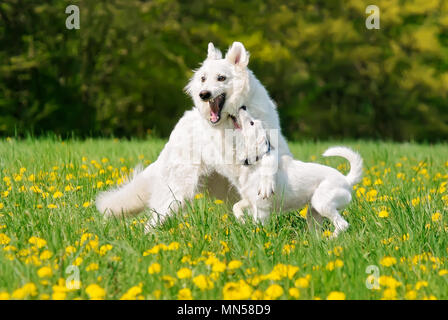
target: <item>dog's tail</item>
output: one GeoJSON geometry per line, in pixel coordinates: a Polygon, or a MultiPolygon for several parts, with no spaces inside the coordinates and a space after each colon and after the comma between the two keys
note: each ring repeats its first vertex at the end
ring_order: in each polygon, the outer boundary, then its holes
{"type": "Polygon", "coordinates": [[[363,161],[360,155],[356,152],[346,147],[331,147],[324,152],[323,156],[327,157],[330,156],[339,156],[344,158],[348,160],[350,164],[350,170],[346,178],[348,183],[352,186],[360,182],[362,177],[363,171],[363,161]]]}
{"type": "Polygon", "coordinates": [[[114,216],[118,217],[135,215],[143,210],[149,198],[149,184],[145,175],[142,167],[136,167],[132,176],[125,184],[115,189],[103,192],[98,195],[96,201],[96,208],[106,217],[110,217],[114,216]]]}

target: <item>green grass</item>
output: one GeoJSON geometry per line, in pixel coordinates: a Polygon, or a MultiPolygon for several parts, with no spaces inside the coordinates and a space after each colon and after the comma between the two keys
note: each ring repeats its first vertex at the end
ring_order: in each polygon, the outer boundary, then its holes
{"type": "MultiPolygon", "coordinates": [[[[237,222],[231,212],[231,204],[217,203],[206,195],[198,197],[151,234],[145,236],[143,229],[146,216],[142,215],[125,220],[118,219],[104,220],[93,205],[97,193],[108,188],[138,163],[147,164],[156,159],[165,142],[161,140],[135,141],[105,139],[85,141],[29,138],[21,141],[8,139],[0,142],[1,168],[0,193],[0,297],[34,299],[103,297],[107,299],[119,299],[132,287],[137,286],[131,298],[158,299],[177,299],[181,288],[195,299],[222,299],[225,292],[227,297],[291,299],[290,291],[301,299],[326,298],[333,291],[344,293],[346,299],[415,298],[448,299],[448,255],[447,218],[448,145],[399,144],[373,142],[289,143],[296,158],[326,163],[347,173],[348,165],[344,159],[325,159],[319,155],[330,145],[343,144],[358,150],[365,160],[365,179],[353,193],[353,201],[343,213],[351,227],[337,239],[329,240],[324,233],[317,235],[309,232],[304,218],[297,211],[272,216],[265,227],[249,221],[243,224],[237,222]],[[366,288],[366,268],[371,265],[378,267],[381,284],[379,291],[366,288]],[[65,269],[74,263],[78,264],[80,289],[66,291],[65,282],[72,274],[65,269]],[[192,271],[192,278],[179,279],[176,272],[186,267],[192,271]],[[201,288],[200,277],[193,281],[198,275],[206,275],[212,288],[201,288]],[[148,274],[148,267],[154,263],[160,263],[160,273],[148,274]],[[29,241],[32,236],[44,239],[41,248],[29,241]],[[231,270],[228,264],[232,260],[241,261],[241,267],[231,270]],[[100,252],[100,248],[108,244],[112,246],[108,252],[100,252]],[[382,258],[389,256],[393,258],[389,267],[382,258]],[[66,247],[76,247],[76,252],[68,253],[66,247]],[[160,249],[157,253],[150,253],[155,246],[160,249]],[[394,287],[392,277],[400,284],[394,287]],[[170,250],[158,245],[171,245],[170,250]]],[[[323,229],[332,230],[332,225],[326,224],[323,229]]]]}

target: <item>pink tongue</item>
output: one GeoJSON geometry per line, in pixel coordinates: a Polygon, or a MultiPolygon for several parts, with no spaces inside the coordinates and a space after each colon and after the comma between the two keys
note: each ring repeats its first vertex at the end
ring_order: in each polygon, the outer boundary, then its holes
{"type": "Polygon", "coordinates": [[[212,110],[211,113],[211,121],[214,122],[218,121],[218,114],[213,112],[212,110]]]}

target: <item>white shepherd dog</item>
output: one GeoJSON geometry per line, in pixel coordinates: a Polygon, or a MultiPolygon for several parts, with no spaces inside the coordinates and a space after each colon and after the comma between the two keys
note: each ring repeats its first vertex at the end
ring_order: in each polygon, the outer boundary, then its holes
{"type": "MultiPolygon", "coordinates": [[[[237,158],[235,139],[235,132],[241,132],[237,119],[239,107],[245,105],[255,119],[259,120],[265,129],[277,132],[277,137],[269,139],[274,151],[265,156],[275,157],[274,161],[281,157],[291,157],[287,143],[280,130],[280,124],[276,106],[261,83],[247,67],[249,60],[249,54],[241,43],[234,42],[223,59],[221,52],[210,43],[208,47],[208,56],[199,69],[197,69],[185,89],[194,101],[194,108],[186,112],[174,128],[167,143],[156,161],[141,171],[137,171],[129,182],[116,189],[104,192],[98,195],[96,202],[98,210],[106,216],[134,215],[148,207],[153,214],[146,227],[146,232],[158,222],[162,222],[170,213],[178,211],[186,201],[193,199],[194,195],[203,188],[213,196],[223,197],[229,190],[222,177],[235,186],[242,170],[246,168],[237,158]]],[[[257,192],[261,198],[268,198],[275,190],[275,172],[269,172],[261,175],[257,183],[257,192]]]]}
{"type": "MultiPolygon", "coordinates": [[[[267,199],[259,198],[257,190],[253,187],[264,173],[269,171],[268,167],[272,165],[273,170],[277,168],[270,157],[264,157],[259,161],[247,166],[240,176],[236,185],[243,199],[233,206],[234,215],[238,218],[242,218],[245,208],[249,211],[255,219],[264,222],[270,215],[259,211],[260,201],[263,207],[271,207],[277,211],[290,210],[298,210],[308,204],[312,211],[307,216],[310,227],[316,227],[315,222],[319,225],[322,221],[322,216],[327,218],[335,225],[334,237],[348,228],[349,224],[338,212],[350,203],[353,186],[361,180],[363,169],[363,161],[359,154],[346,147],[331,147],[322,156],[338,156],[346,158],[350,163],[350,171],[346,177],[333,168],[315,163],[309,163],[295,160],[288,156],[280,158],[276,180],[277,195],[267,199]]],[[[258,149],[270,153],[269,139],[260,121],[252,118],[244,106],[240,109],[238,118],[242,131],[243,141],[248,146],[256,145],[258,149]]]]}

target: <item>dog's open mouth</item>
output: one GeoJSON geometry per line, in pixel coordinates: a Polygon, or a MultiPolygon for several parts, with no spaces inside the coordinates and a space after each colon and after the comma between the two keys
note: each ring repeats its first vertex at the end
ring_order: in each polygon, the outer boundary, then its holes
{"type": "Polygon", "coordinates": [[[216,124],[220,121],[221,117],[221,112],[225,102],[225,93],[223,93],[214,98],[209,100],[210,112],[210,121],[212,124],[216,124]]]}

